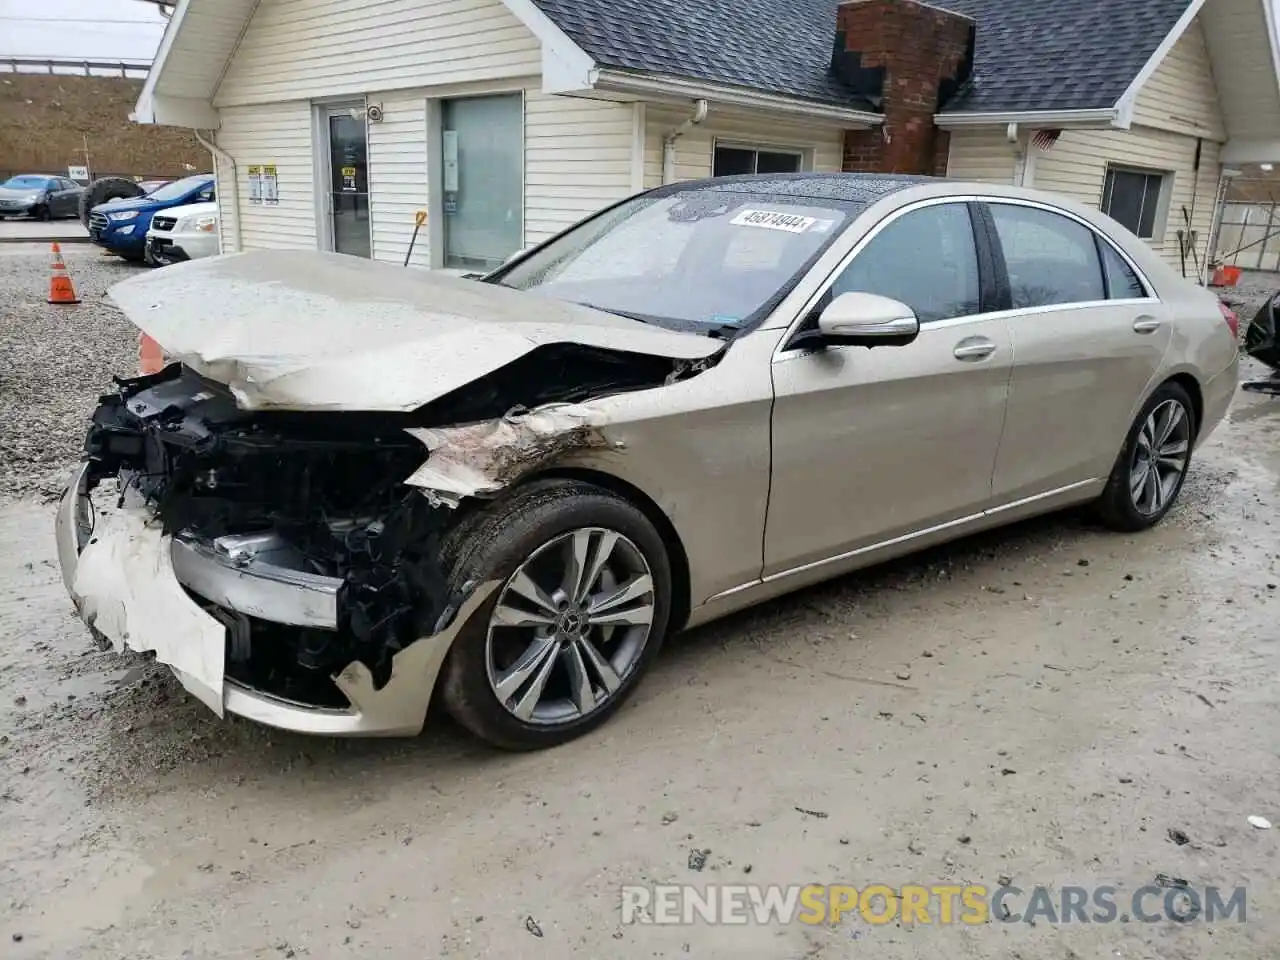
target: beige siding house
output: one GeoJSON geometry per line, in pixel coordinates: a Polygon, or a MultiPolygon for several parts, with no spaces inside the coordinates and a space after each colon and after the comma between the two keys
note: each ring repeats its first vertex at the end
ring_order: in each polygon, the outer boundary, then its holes
{"type": "MultiPolygon", "coordinates": [[[[1115,173],[1140,174],[1147,185],[1155,184],[1153,217],[1139,219],[1137,231],[1173,266],[1196,278],[1205,272],[1223,183],[1223,155],[1229,128],[1250,130],[1251,115],[1227,117],[1230,104],[1222,98],[1214,72],[1250,76],[1226,46],[1232,19],[1252,18],[1258,28],[1267,27],[1261,5],[1241,0],[1192,4],[1135,83],[1111,115],[1100,118],[1031,118],[1028,122],[952,128],[947,175],[996,183],[1015,183],[1062,194],[1104,210],[1117,201],[1115,173]],[[1215,61],[1208,38],[1210,31],[1223,49],[1215,61]],[[1055,131],[1037,142],[1037,134],[1046,128],[1055,131]]],[[[1268,47],[1255,43],[1261,56],[1254,62],[1249,90],[1254,110],[1280,121],[1280,98],[1268,47]]],[[[1124,178],[1136,186],[1138,176],[1124,178]]]]}
{"type": "Polygon", "coordinates": [[[984,0],[752,0],[749,13],[731,0],[689,1],[690,19],[677,27],[639,0],[180,0],[138,105],[136,120],[193,127],[215,156],[224,251],[266,247],[318,248],[429,267],[481,271],[636,192],[678,180],[747,172],[871,170],[923,173],[1049,189],[1109,211],[1194,277],[1204,272],[1225,163],[1280,158],[1280,86],[1277,82],[1275,24],[1262,0],[1150,0],[1141,21],[1106,35],[1117,47],[1108,76],[1073,84],[1069,75],[1089,54],[1058,64],[1042,51],[1004,48],[990,16],[1023,18],[1024,36],[1058,36],[1082,15],[1076,7],[1128,9],[1127,2],[1009,0],[993,15],[984,0]],[[937,62],[921,62],[921,46],[938,51],[937,62]]]}

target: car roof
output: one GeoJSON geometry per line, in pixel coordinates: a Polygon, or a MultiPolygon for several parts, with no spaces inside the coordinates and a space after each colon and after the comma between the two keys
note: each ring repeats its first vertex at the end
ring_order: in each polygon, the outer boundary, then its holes
{"type": "Polygon", "coordinates": [[[720,177],[672,184],[654,189],[652,195],[662,196],[693,191],[714,192],[727,192],[827,200],[864,204],[869,204],[897,192],[921,185],[945,182],[942,178],[909,175],[842,173],[796,173],[792,174],[760,174],[720,177]]]}

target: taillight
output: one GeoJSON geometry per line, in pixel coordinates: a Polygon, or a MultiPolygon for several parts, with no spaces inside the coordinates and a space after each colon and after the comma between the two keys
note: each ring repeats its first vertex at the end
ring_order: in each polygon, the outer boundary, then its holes
{"type": "Polygon", "coordinates": [[[1239,329],[1239,317],[1228,305],[1219,300],[1218,305],[1224,319],[1231,333],[1233,339],[1238,341],[1239,329]]]}

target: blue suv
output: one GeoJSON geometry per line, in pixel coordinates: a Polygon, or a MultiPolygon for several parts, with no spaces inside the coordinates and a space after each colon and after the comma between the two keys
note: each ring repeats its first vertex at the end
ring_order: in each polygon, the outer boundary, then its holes
{"type": "Polygon", "coordinates": [[[129,261],[142,261],[145,257],[146,236],[154,214],[167,208],[216,199],[213,174],[199,174],[168,183],[148,195],[133,198],[113,200],[93,207],[90,212],[88,227],[92,242],[129,261]]]}

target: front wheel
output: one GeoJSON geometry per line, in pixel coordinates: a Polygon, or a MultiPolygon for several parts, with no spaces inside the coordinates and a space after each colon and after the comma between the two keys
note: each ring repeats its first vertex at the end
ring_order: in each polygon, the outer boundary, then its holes
{"type": "Polygon", "coordinates": [[[1160,522],[1173,506],[1183,485],[1197,431],[1194,405],[1185,389],[1175,382],[1166,382],[1154,392],[1136,417],[1104,491],[1096,505],[1097,514],[1107,526],[1120,531],[1131,532],[1146,529],[1160,522]]]}
{"type": "Polygon", "coordinates": [[[53,219],[49,206],[45,205],[41,205],[32,210],[32,216],[36,219],[43,222],[47,222],[53,219]]]}
{"type": "Polygon", "coordinates": [[[565,742],[598,727],[624,703],[656,655],[666,630],[671,608],[671,572],[664,541],[644,514],[628,501],[593,485],[570,481],[546,481],[517,490],[469,524],[456,548],[451,582],[499,580],[499,588],[456,639],[444,669],[442,694],[448,710],[469,730],[496,746],[516,750],[544,748],[565,742]]]}

